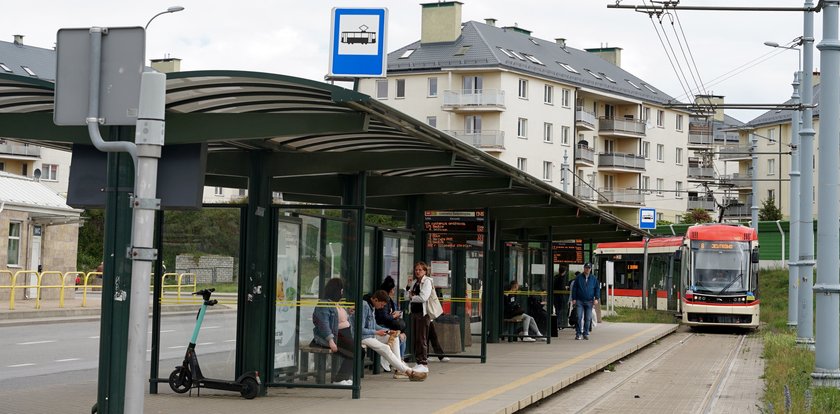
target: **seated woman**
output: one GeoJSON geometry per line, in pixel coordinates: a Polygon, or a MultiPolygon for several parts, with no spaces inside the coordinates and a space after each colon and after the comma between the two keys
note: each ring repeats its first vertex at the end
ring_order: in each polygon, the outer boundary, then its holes
{"type": "Polygon", "coordinates": [[[391,331],[376,324],[374,313],[374,309],[382,309],[386,304],[388,300],[388,296],[386,292],[382,290],[378,290],[370,298],[371,306],[363,300],[362,317],[362,326],[361,330],[362,344],[375,351],[388,361],[395,370],[394,378],[408,378],[414,381],[425,379],[416,373],[406,365],[399,356],[399,345],[395,337],[391,340],[391,331]]]}
{"type": "Polygon", "coordinates": [[[343,294],[343,284],[340,278],[331,278],[324,287],[323,296],[313,313],[314,337],[310,345],[328,348],[334,353],[338,353],[341,361],[340,367],[334,378],[334,384],[343,385],[352,385],[352,374],[354,351],[354,339],[348,312],[339,303],[343,294]]]}
{"type": "MultiPolygon", "coordinates": [[[[406,336],[405,334],[406,324],[402,317],[402,312],[399,308],[398,303],[395,299],[396,287],[394,280],[391,276],[386,276],[379,288],[387,293],[387,301],[383,307],[379,309],[374,309],[375,319],[377,324],[390,330],[399,332],[399,352],[397,355],[401,360],[405,353],[405,346],[406,336]]],[[[390,364],[386,359],[382,359],[381,364],[385,371],[390,371],[390,364]]]]}
{"type": "Polygon", "coordinates": [[[535,342],[534,335],[540,340],[547,340],[540,331],[535,321],[530,315],[526,314],[517,301],[515,292],[519,290],[519,286],[518,282],[514,280],[510,284],[507,290],[509,294],[505,296],[504,309],[504,318],[522,322],[522,332],[519,334],[523,342],[535,342]]]}

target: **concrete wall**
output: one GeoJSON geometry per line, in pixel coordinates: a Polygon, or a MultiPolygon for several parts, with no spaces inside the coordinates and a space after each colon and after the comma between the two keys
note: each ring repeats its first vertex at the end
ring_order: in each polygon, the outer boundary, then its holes
{"type": "Polygon", "coordinates": [[[236,269],[234,265],[234,258],[230,256],[208,255],[198,256],[186,254],[176,256],[175,273],[196,273],[198,283],[229,283],[234,281],[236,273],[236,269]]]}

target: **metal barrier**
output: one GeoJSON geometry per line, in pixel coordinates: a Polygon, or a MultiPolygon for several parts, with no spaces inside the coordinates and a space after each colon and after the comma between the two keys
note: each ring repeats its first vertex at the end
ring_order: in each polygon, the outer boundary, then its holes
{"type": "MultiPolygon", "coordinates": [[[[85,273],[77,271],[64,272],[52,271],[21,270],[14,272],[7,270],[0,270],[0,276],[7,275],[9,281],[9,285],[0,285],[0,289],[9,289],[9,310],[15,310],[15,294],[18,289],[34,289],[35,309],[40,309],[42,300],[42,289],[57,289],[59,293],[59,308],[63,308],[65,303],[65,294],[69,285],[77,289],[82,288],[82,296],[81,307],[87,307],[87,294],[89,290],[102,289],[101,285],[89,283],[97,277],[102,277],[103,273],[94,271],[85,273]],[[34,284],[28,282],[18,285],[19,277],[34,276],[36,280],[34,284]],[[57,276],[57,283],[44,285],[44,276],[57,276]],[[76,283],[77,277],[82,284],[76,283]]],[[[160,277],[164,292],[166,288],[178,289],[176,303],[182,303],[182,293],[187,291],[191,294],[197,290],[197,275],[193,273],[166,273],[160,277]],[[167,285],[165,282],[167,277],[175,278],[175,283],[167,285]]]]}

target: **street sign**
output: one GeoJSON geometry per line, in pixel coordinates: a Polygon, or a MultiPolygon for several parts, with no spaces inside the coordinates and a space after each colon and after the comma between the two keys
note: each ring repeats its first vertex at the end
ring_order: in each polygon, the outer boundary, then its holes
{"type": "MultiPolygon", "coordinates": [[[[103,125],[136,125],[140,92],[140,80],[144,68],[145,52],[145,32],[142,27],[117,27],[104,29],[101,44],[99,103],[99,118],[104,119],[103,125]]],[[[62,29],[58,30],[56,53],[57,64],[55,88],[54,121],[55,125],[86,125],[90,91],[91,51],[90,28],[62,29]]]]}
{"type": "Polygon", "coordinates": [[[656,229],[656,208],[640,208],[639,213],[639,229],[656,229]]]}
{"type": "Polygon", "coordinates": [[[333,8],[331,19],[330,58],[328,77],[385,77],[387,70],[386,33],[388,12],[387,8],[333,8]]]}

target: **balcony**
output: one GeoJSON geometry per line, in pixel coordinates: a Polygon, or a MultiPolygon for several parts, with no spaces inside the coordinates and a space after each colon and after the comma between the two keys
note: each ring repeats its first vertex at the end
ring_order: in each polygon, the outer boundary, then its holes
{"type": "Polygon", "coordinates": [[[481,90],[445,90],[443,96],[443,102],[442,109],[447,111],[460,112],[501,111],[505,109],[505,99],[504,91],[500,90],[483,89],[481,90]]]}
{"type": "Polygon", "coordinates": [[[504,131],[498,130],[485,130],[478,132],[468,132],[464,130],[448,130],[443,132],[445,132],[453,136],[459,140],[475,147],[489,151],[500,151],[505,149],[504,144],[504,131]]]}
{"type": "Polygon", "coordinates": [[[621,119],[603,118],[599,118],[598,128],[599,134],[604,135],[622,136],[627,137],[638,138],[646,136],[646,124],[645,122],[632,119],[621,119]]]}
{"type": "Polygon", "coordinates": [[[41,148],[42,147],[3,140],[0,140],[0,154],[9,155],[14,155],[27,157],[40,158],[41,148]]]}
{"type": "Polygon", "coordinates": [[[746,202],[741,202],[737,200],[729,200],[727,206],[724,211],[724,218],[747,218],[751,217],[751,205],[752,201],[751,197],[747,197],[746,202]]]}
{"type": "Polygon", "coordinates": [[[751,158],[751,146],[725,146],[720,148],[719,153],[719,159],[724,160],[746,160],[751,158]]]}
{"type": "Polygon", "coordinates": [[[720,177],[720,186],[730,186],[736,188],[751,188],[752,184],[752,174],[750,173],[743,174],[739,173],[733,173],[733,174],[720,177]]]}
{"type": "Polygon", "coordinates": [[[696,133],[689,132],[688,139],[688,148],[691,149],[699,148],[702,149],[708,148],[714,144],[714,137],[711,133],[707,132],[694,132],[696,133]]]}
{"type": "Polygon", "coordinates": [[[714,167],[688,167],[687,177],[690,179],[703,179],[714,180],[714,167]]]}
{"type": "Polygon", "coordinates": [[[574,192],[575,197],[582,200],[591,201],[595,201],[595,193],[593,188],[579,180],[576,180],[574,192]]]}
{"type": "Polygon", "coordinates": [[[713,198],[693,196],[688,196],[687,210],[700,209],[710,211],[714,211],[716,208],[716,204],[713,198]]]}
{"type": "Polygon", "coordinates": [[[632,154],[604,153],[598,155],[598,165],[599,169],[613,169],[622,170],[645,171],[645,158],[641,156],[632,154]]]}
{"type": "Polygon", "coordinates": [[[575,154],[575,160],[576,164],[585,164],[589,166],[594,166],[595,155],[594,148],[589,147],[585,144],[578,143],[575,154]]]}
{"type": "Polygon", "coordinates": [[[595,131],[596,127],[597,117],[592,113],[587,111],[580,107],[576,107],[576,126],[590,131],[595,131]]]}
{"type": "Polygon", "coordinates": [[[640,190],[614,189],[599,188],[597,196],[598,204],[621,205],[631,205],[633,206],[644,205],[645,200],[644,195],[640,190]]]}

